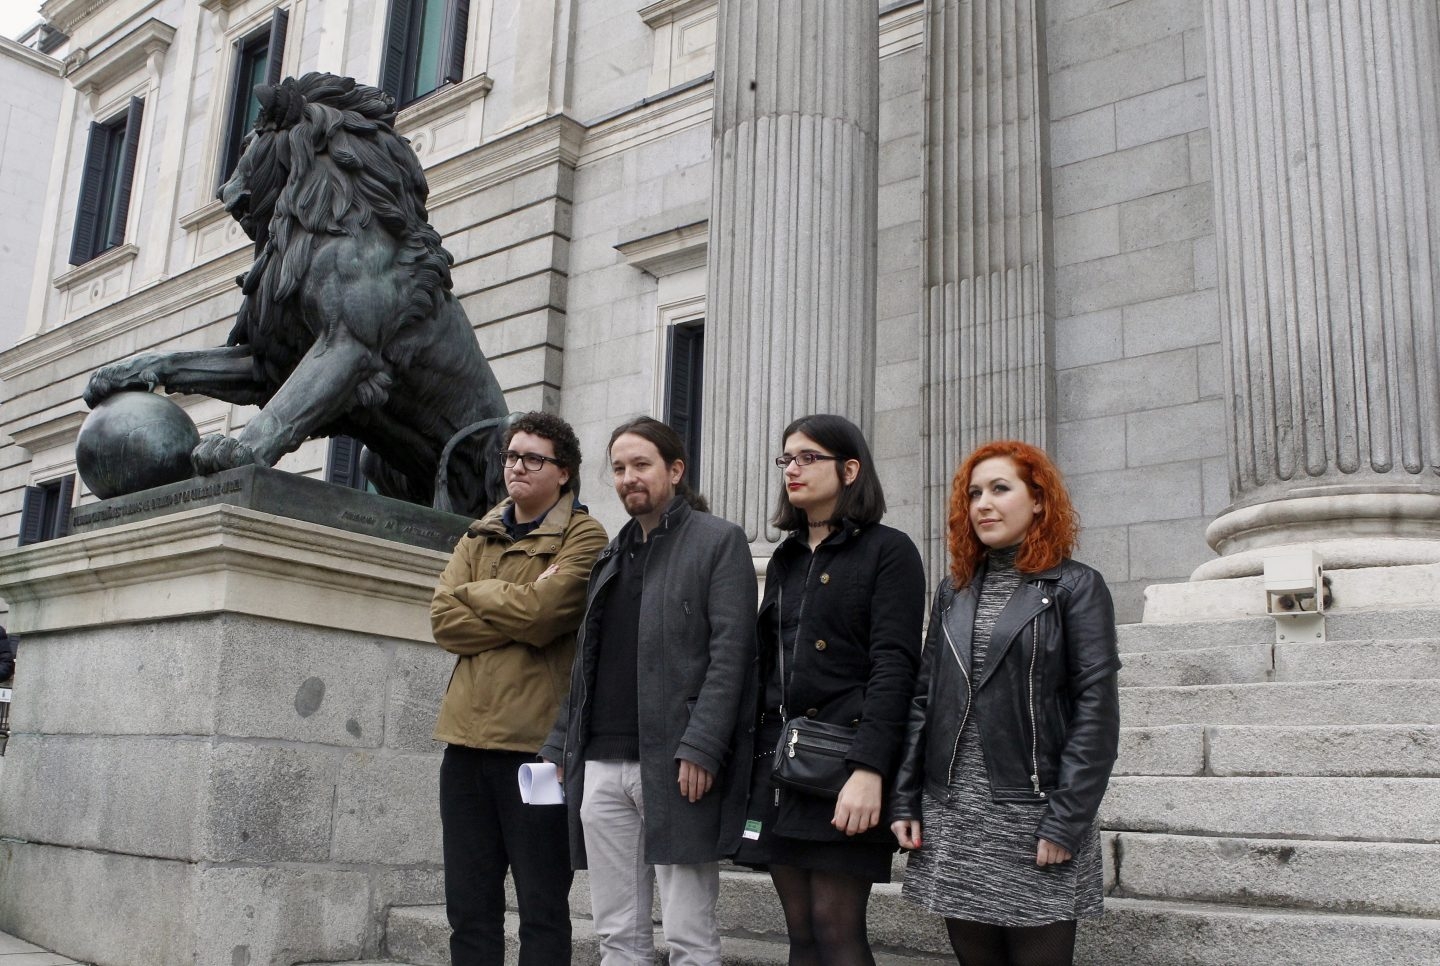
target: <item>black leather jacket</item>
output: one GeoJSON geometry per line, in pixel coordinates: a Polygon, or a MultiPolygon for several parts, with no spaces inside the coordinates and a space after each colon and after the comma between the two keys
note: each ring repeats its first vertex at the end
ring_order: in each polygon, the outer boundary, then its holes
{"type": "Polygon", "coordinates": [[[1101,575],[1090,567],[1067,559],[1049,570],[1026,575],[1002,611],[992,631],[986,664],[978,681],[970,680],[972,630],[983,570],[957,593],[947,576],[936,592],[907,730],[906,742],[891,804],[892,819],[920,819],[922,789],[944,800],[955,764],[960,733],[968,716],[976,715],[994,801],[1045,802],[1046,810],[1035,834],[1077,853],[1085,832],[1096,816],[1117,752],[1119,727],[1118,658],[1113,603],[1101,575]]]}

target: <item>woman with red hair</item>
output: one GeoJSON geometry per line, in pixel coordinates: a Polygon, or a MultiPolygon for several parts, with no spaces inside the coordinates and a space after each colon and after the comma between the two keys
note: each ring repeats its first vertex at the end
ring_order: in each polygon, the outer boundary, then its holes
{"type": "Polygon", "coordinates": [[[1072,560],[1079,524],[1059,473],[1043,451],[1015,440],[983,445],[965,460],[954,476],[949,517],[950,571],[935,595],[901,763],[891,802],[892,831],[911,854],[902,894],[911,901],[945,918],[952,947],[961,966],[1063,966],[1072,962],[1077,919],[1101,915],[1102,869],[1096,815],[1116,756],[1119,726],[1116,631],[1111,597],[1098,571],[1072,560]]]}

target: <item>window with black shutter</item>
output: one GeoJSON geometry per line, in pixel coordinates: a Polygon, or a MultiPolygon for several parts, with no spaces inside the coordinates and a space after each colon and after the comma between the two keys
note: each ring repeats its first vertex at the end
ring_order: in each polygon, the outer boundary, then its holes
{"type": "Polygon", "coordinates": [[[25,488],[22,509],[19,544],[24,546],[62,537],[69,533],[70,510],[74,495],[75,475],[70,474],[60,478],[25,488]]]}
{"type": "Polygon", "coordinates": [[[69,262],[74,265],[79,265],[124,242],[131,190],[138,151],[144,103],[140,98],[132,98],[125,113],[109,121],[92,123],[85,157],[81,190],[69,262]]]}
{"type": "Polygon", "coordinates": [[[385,46],[381,69],[380,86],[394,97],[398,105],[403,106],[446,85],[460,82],[463,78],[470,0],[390,0],[385,46]]]}
{"type": "Polygon", "coordinates": [[[326,481],[347,487],[364,490],[372,490],[360,469],[360,461],[363,445],[360,441],[348,436],[335,436],[330,438],[326,474],[326,481]]]}
{"type": "Polygon", "coordinates": [[[245,137],[253,127],[261,107],[254,91],[257,86],[278,84],[282,77],[283,53],[289,14],[283,9],[276,9],[268,25],[235,42],[233,54],[232,75],[220,177],[222,183],[229,178],[240,158],[245,137]]]}
{"type": "Polygon", "coordinates": [[[667,342],[667,373],[665,397],[665,422],[679,434],[684,442],[689,461],[686,475],[692,482],[698,479],[701,455],[700,439],[704,330],[703,319],[669,326],[667,342]]]}

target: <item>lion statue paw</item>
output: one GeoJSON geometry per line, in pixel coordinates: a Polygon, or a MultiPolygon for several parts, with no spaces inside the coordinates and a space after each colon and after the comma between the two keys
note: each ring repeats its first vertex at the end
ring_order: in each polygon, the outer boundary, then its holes
{"type": "Polygon", "coordinates": [[[206,475],[243,466],[261,463],[261,461],[249,447],[235,438],[217,434],[204,437],[191,454],[192,465],[198,474],[206,475]]]}

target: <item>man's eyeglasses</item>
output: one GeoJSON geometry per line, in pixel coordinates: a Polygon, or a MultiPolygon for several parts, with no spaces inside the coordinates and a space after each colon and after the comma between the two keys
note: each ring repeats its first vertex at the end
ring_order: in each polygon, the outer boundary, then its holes
{"type": "Polygon", "coordinates": [[[560,466],[559,460],[554,458],[532,453],[520,453],[508,451],[500,451],[499,455],[505,468],[514,468],[518,462],[523,463],[526,470],[533,472],[539,472],[547,462],[560,466]]]}
{"type": "Polygon", "coordinates": [[[803,467],[807,467],[818,461],[836,461],[843,462],[845,457],[821,454],[811,451],[803,451],[795,455],[785,454],[775,458],[774,462],[777,467],[785,470],[793,461],[803,467]]]}

